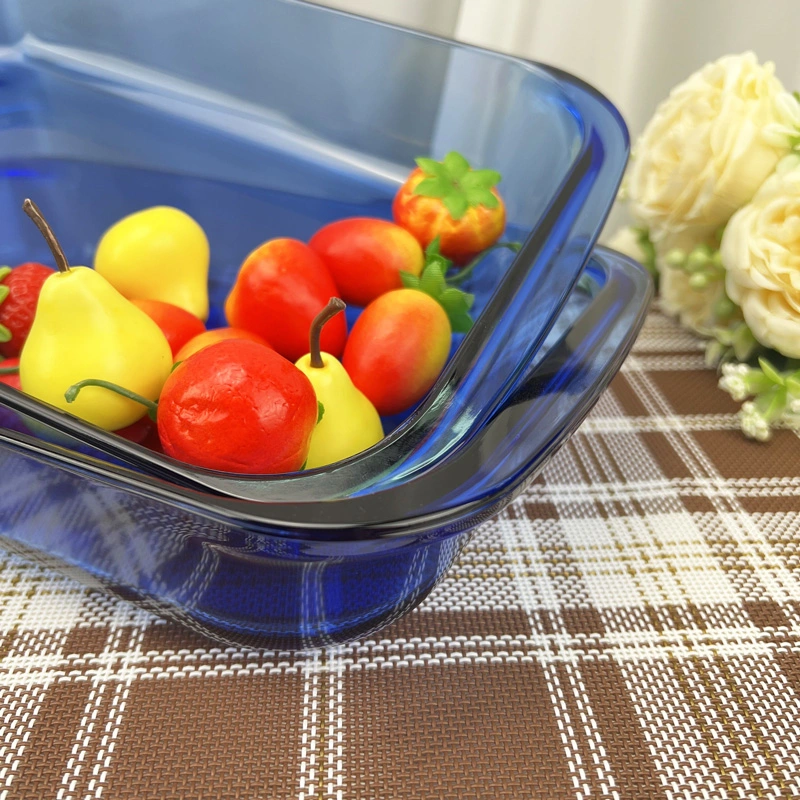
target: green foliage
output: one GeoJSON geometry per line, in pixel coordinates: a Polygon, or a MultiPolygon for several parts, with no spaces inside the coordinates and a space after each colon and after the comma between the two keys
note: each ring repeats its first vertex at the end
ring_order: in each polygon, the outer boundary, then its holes
{"type": "Polygon", "coordinates": [[[424,269],[419,277],[403,272],[399,273],[404,287],[419,290],[434,298],[446,311],[454,333],[467,333],[474,323],[469,313],[474,303],[474,296],[454,287],[448,286],[445,276],[452,263],[440,254],[438,237],[427,247],[425,255],[426,259],[424,269]]]}
{"type": "Polygon", "coordinates": [[[414,189],[414,193],[421,196],[440,199],[454,220],[460,220],[470,207],[483,206],[490,209],[496,208],[499,204],[498,198],[492,191],[492,187],[499,183],[502,177],[498,171],[486,169],[473,170],[466,158],[458,152],[452,151],[440,162],[430,158],[421,157],[416,159],[416,163],[426,176],[414,189]]]}

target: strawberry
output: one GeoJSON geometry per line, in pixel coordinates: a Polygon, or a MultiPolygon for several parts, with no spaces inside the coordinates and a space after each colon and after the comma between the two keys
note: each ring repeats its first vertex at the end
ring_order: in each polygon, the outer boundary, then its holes
{"type": "Polygon", "coordinates": [[[39,294],[44,281],[54,273],[53,269],[36,262],[28,262],[11,269],[7,267],[0,267],[0,355],[7,357],[15,357],[19,355],[30,330],[34,317],[39,294]]]}

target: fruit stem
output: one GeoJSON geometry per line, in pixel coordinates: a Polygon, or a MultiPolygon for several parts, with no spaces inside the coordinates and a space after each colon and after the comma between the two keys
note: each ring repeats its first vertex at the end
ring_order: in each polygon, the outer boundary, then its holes
{"type": "Polygon", "coordinates": [[[345,303],[339,298],[333,297],[314,319],[310,328],[310,366],[314,368],[324,368],[324,363],[321,357],[321,351],[320,342],[322,329],[327,322],[346,308],[345,303]]]}
{"type": "Polygon", "coordinates": [[[464,282],[470,275],[487,254],[493,250],[504,248],[511,250],[515,253],[519,252],[522,246],[522,242],[499,242],[482,251],[477,256],[455,275],[446,279],[449,286],[457,286],[464,282]]]}
{"type": "Polygon", "coordinates": [[[19,366],[12,366],[10,367],[0,367],[0,375],[19,374],[19,366]]]}
{"type": "Polygon", "coordinates": [[[69,404],[74,402],[82,389],[88,386],[94,386],[110,390],[126,398],[145,406],[148,410],[148,414],[153,421],[156,421],[157,410],[158,406],[157,402],[148,399],[130,390],[108,381],[97,379],[85,379],[69,387],[65,393],[65,398],[69,404]]]}
{"type": "Polygon", "coordinates": [[[69,272],[70,268],[69,264],[62,248],[55,235],[39,209],[34,202],[29,199],[25,199],[22,207],[26,214],[30,217],[42,234],[46,241],[54,257],[58,271],[64,273],[69,272]]]}

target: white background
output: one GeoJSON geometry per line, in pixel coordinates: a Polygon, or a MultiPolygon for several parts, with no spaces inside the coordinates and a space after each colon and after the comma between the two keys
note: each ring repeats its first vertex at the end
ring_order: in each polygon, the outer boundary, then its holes
{"type": "Polygon", "coordinates": [[[318,0],[323,4],[556,65],[592,84],[612,100],[624,116],[634,137],[639,133],[669,89],[705,63],[725,54],[753,50],[761,61],[775,61],[779,76],[788,90],[800,89],[800,0],[595,0],[318,0]]]}

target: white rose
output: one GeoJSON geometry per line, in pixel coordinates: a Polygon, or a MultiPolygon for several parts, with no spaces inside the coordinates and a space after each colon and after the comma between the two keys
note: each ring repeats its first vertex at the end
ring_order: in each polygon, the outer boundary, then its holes
{"type": "Polygon", "coordinates": [[[679,318],[681,324],[699,333],[706,334],[713,323],[715,305],[723,297],[723,280],[711,281],[704,289],[698,289],[689,285],[690,276],[685,271],[668,265],[665,258],[671,250],[676,249],[688,252],[698,244],[707,244],[714,250],[713,237],[698,241],[696,237],[687,234],[665,237],[656,246],[656,264],[659,275],[659,292],[662,310],[669,315],[679,318]]]}
{"type": "Polygon", "coordinates": [[[715,305],[723,296],[723,282],[712,282],[704,289],[697,289],[689,286],[689,276],[683,271],[668,267],[662,267],[660,273],[659,293],[661,298],[661,308],[669,315],[678,317],[682,325],[702,334],[707,334],[713,323],[715,305]]]}
{"type": "Polygon", "coordinates": [[[637,143],[626,182],[631,212],[640,224],[648,229],[654,244],[669,235],[693,231],[698,241],[718,230],[740,206],[748,202],[782,157],[790,151],[792,138],[800,126],[800,105],[774,75],[774,64],[759,65],[753,53],[737,56],[727,56],[704,67],[674,89],[659,107],[637,143]]]}
{"type": "Polygon", "coordinates": [[[761,345],[776,349],[787,357],[800,358],[800,156],[792,155],[782,160],[774,173],[763,185],[751,202],[734,214],[727,226],[721,243],[721,257],[726,270],[726,289],[731,299],[741,306],[744,319],[761,345]]]}

